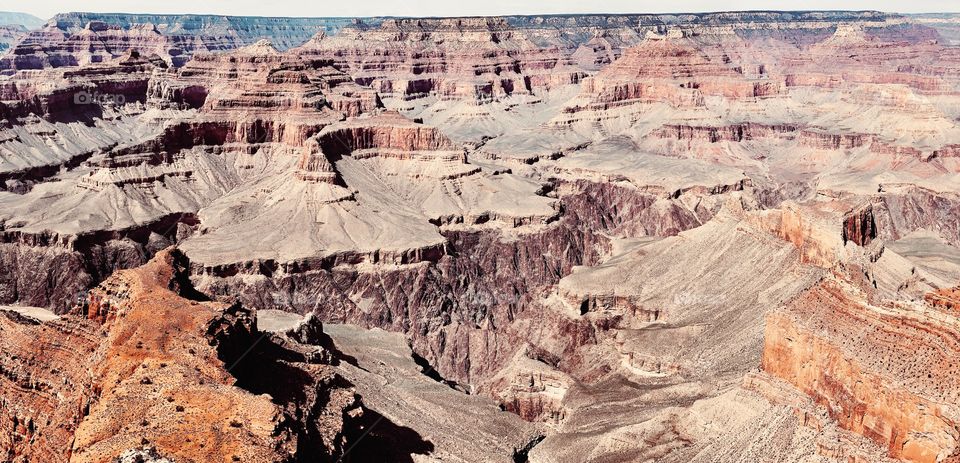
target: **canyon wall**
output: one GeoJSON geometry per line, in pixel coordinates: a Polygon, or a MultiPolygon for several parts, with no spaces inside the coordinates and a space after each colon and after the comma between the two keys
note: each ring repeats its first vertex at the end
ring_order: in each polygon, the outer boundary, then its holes
{"type": "Polygon", "coordinates": [[[57,459],[51,445],[74,449],[64,460],[110,461],[117,456],[202,459],[263,456],[264,461],[337,460],[364,437],[356,459],[489,461],[950,461],[957,458],[955,289],[960,278],[959,157],[960,52],[935,28],[905,16],[874,12],[733,12],[708,14],[528,16],[487,18],[291,19],[70,13],[24,36],[0,60],[0,298],[6,357],[2,366],[7,460],[57,459]],[[49,308],[61,317],[42,322],[23,313],[49,308]],[[211,407],[205,408],[179,391],[193,391],[211,407]]]}
{"type": "Polygon", "coordinates": [[[180,66],[186,63],[195,52],[231,50],[252,44],[263,39],[269,39],[277,48],[285,49],[297,46],[319,32],[332,33],[351,22],[346,18],[281,18],[198,15],[146,15],[87,13],[63,13],[54,16],[44,27],[30,32],[11,44],[8,51],[0,58],[0,70],[35,69],[50,67],[74,66],[108,61],[134,48],[146,54],[155,53],[173,66],[180,66]]]}
{"type": "Polygon", "coordinates": [[[914,462],[953,461],[960,457],[960,416],[956,407],[959,391],[956,384],[958,349],[957,314],[953,311],[914,307],[875,308],[865,304],[841,284],[826,282],[799,296],[782,311],[770,316],[767,322],[762,366],[765,372],[788,381],[826,408],[829,414],[841,427],[865,436],[887,449],[891,457],[914,462]]]}

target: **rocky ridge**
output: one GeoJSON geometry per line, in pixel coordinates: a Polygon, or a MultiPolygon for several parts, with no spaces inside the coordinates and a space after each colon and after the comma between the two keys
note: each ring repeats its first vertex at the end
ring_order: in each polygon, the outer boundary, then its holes
{"type": "Polygon", "coordinates": [[[4,426],[8,431],[4,451],[9,461],[114,461],[123,454],[147,449],[149,453],[174,460],[240,461],[296,461],[298,451],[335,459],[345,443],[342,431],[344,421],[361,412],[351,389],[338,381],[329,364],[331,357],[317,354],[316,347],[298,346],[285,338],[258,339],[255,313],[237,306],[191,299],[193,291],[182,272],[186,269],[183,254],[168,250],[140,269],[119,272],[94,289],[68,314],[52,322],[6,316],[4,322],[5,359],[3,369],[4,426]],[[312,379],[296,386],[298,395],[308,394],[296,407],[324,410],[316,416],[297,414],[289,402],[284,410],[282,388],[289,385],[273,385],[271,396],[251,394],[243,389],[250,368],[267,368],[267,363],[252,367],[241,365],[241,354],[261,345],[252,355],[265,359],[272,353],[267,346],[285,344],[287,368],[299,368],[312,379]],[[18,352],[17,339],[23,335],[50,347],[36,351],[18,352]],[[310,434],[311,425],[322,430],[322,435],[310,434]]]}

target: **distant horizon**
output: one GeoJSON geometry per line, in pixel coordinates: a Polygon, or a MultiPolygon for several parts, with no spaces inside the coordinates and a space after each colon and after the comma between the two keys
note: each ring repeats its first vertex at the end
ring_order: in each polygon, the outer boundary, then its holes
{"type": "Polygon", "coordinates": [[[798,13],[821,12],[842,12],[859,13],[874,12],[886,14],[897,14],[910,16],[927,15],[960,15],[960,11],[934,11],[912,12],[890,11],[872,9],[860,10],[836,9],[778,10],[766,9],[749,9],[744,10],[683,11],[663,12],[592,12],[558,13],[488,14],[460,15],[380,15],[350,16],[338,15],[318,16],[314,15],[305,16],[243,14],[176,12],[104,11],[88,11],[78,10],[58,12],[48,17],[42,17],[28,12],[0,10],[0,13],[22,14],[36,18],[42,21],[48,21],[58,15],[67,14],[154,16],[177,16],[181,15],[234,17],[243,18],[335,19],[359,19],[372,18],[395,19],[425,19],[470,18],[518,17],[552,17],[575,16],[629,16],[690,15],[701,15],[731,13],[798,13]]]}
{"type": "Polygon", "coordinates": [[[404,2],[381,0],[362,0],[329,4],[305,5],[293,0],[274,0],[268,4],[255,0],[169,0],[160,5],[151,5],[151,11],[129,11],[129,3],[123,0],[91,0],[82,2],[83,6],[78,8],[80,2],[60,0],[36,0],[27,5],[17,5],[22,12],[46,21],[59,13],[128,14],[145,15],[205,15],[251,17],[328,18],[388,17],[413,18],[524,16],[697,14],[733,12],[874,11],[904,14],[957,14],[957,6],[953,0],[923,0],[908,2],[897,0],[870,1],[866,0],[848,0],[839,5],[834,1],[823,0],[776,2],[761,0],[735,0],[731,2],[719,2],[708,0],[681,1],[668,4],[663,2],[620,0],[603,0],[589,4],[571,0],[531,0],[519,2],[507,0],[493,0],[467,5],[453,5],[441,0],[411,0],[404,2]]]}
{"type": "Polygon", "coordinates": [[[369,18],[394,18],[417,19],[520,17],[531,17],[594,16],[639,16],[686,15],[704,15],[730,13],[801,13],[824,12],[872,13],[913,15],[932,14],[960,14],[959,12],[936,11],[913,13],[909,13],[871,9],[858,10],[840,9],[790,10],[758,9],[741,10],[682,11],[662,12],[604,12],[600,11],[590,12],[561,13],[485,14],[449,15],[367,15],[363,16],[327,15],[308,15],[302,16],[247,14],[207,13],[181,12],[119,11],[95,11],[75,10],[59,12],[46,18],[25,12],[0,10],[0,13],[24,14],[45,20],[51,19],[57,15],[66,14],[117,15],[171,16],[184,15],[264,18],[289,18],[293,19],[314,18],[356,19],[369,18]]]}

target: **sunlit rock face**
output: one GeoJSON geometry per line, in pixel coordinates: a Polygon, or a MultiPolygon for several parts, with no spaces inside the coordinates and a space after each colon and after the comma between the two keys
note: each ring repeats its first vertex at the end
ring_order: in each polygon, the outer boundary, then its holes
{"type": "Polygon", "coordinates": [[[174,15],[79,13],[57,14],[43,26],[24,34],[9,42],[7,53],[0,58],[0,70],[12,70],[85,65],[108,61],[133,48],[160,56],[170,65],[179,66],[187,62],[194,52],[231,50],[252,44],[261,39],[268,39],[282,49],[298,46],[320,31],[333,32],[350,22],[347,18],[278,18],[193,15],[174,15]]]}
{"type": "Polygon", "coordinates": [[[839,426],[865,436],[887,450],[890,457],[917,462],[937,462],[958,455],[957,389],[951,386],[959,348],[955,322],[956,314],[933,305],[873,307],[862,302],[855,291],[845,290],[843,285],[827,282],[812,288],[767,321],[763,362],[763,371],[788,381],[813,398],[814,403],[824,407],[839,426]]]}
{"type": "Polygon", "coordinates": [[[306,19],[66,14],[31,32],[18,31],[0,62],[0,323],[5,357],[0,358],[0,454],[10,461],[347,461],[364,461],[955,462],[960,456],[957,288],[960,284],[960,51],[952,37],[953,15],[904,16],[872,12],[734,12],[709,14],[526,16],[475,18],[306,19]]]}
{"type": "Polygon", "coordinates": [[[65,316],[46,322],[4,311],[3,393],[4,456],[9,461],[81,461],[90,462],[143,461],[144,454],[156,461],[247,459],[254,461],[294,461],[304,453],[331,460],[342,454],[346,440],[343,427],[363,411],[350,386],[333,369],[338,360],[322,347],[296,342],[292,337],[258,332],[255,311],[238,306],[189,298],[198,296],[183,273],[188,267],[185,257],[175,249],[167,249],[139,269],[119,271],[89,292],[65,316]],[[296,377],[263,389],[255,377],[274,374],[281,369],[296,377]],[[250,364],[239,364],[240,355],[253,355],[250,364]],[[278,358],[281,344],[287,355],[278,358]]]}

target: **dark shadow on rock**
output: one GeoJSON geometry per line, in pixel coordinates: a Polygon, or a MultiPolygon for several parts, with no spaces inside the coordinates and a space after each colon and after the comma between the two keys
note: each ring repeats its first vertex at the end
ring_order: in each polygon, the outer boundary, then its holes
{"type": "Polygon", "coordinates": [[[45,116],[50,122],[59,123],[79,123],[91,127],[93,127],[97,121],[103,119],[103,108],[95,104],[78,104],[73,101],[59,107],[49,108],[49,113],[45,116]]]}
{"type": "MultiPolygon", "coordinates": [[[[190,279],[190,260],[183,252],[178,249],[174,249],[172,254],[174,258],[173,266],[174,270],[173,281],[169,282],[172,289],[182,297],[190,300],[203,302],[212,300],[207,295],[197,290],[190,279]]],[[[175,220],[174,224],[184,221],[182,215],[175,220]]]]}
{"type": "Polygon", "coordinates": [[[419,355],[415,352],[411,351],[411,354],[414,361],[421,369],[422,374],[437,382],[445,385],[460,392],[467,393],[467,391],[455,381],[449,380],[445,378],[431,365],[427,359],[419,355]]]}
{"type": "Polygon", "coordinates": [[[514,450],[513,459],[514,463],[527,463],[529,459],[529,452],[537,445],[545,439],[545,436],[540,436],[536,437],[526,444],[524,447],[514,450]]]}
{"type": "Polygon", "coordinates": [[[434,443],[424,439],[418,432],[410,428],[397,425],[376,411],[364,408],[363,415],[356,420],[351,428],[345,432],[348,444],[345,448],[349,450],[340,461],[344,463],[410,463],[414,461],[412,455],[428,455],[434,451],[434,443]]]}
{"type": "Polygon", "coordinates": [[[288,349],[276,343],[271,335],[265,335],[246,355],[226,365],[237,380],[236,386],[255,394],[269,394],[275,403],[282,405],[294,403],[304,403],[306,399],[305,387],[314,387],[315,381],[311,374],[296,365],[306,361],[301,353],[288,349]]]}

